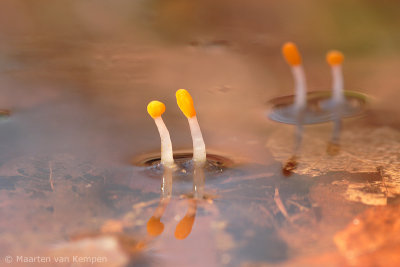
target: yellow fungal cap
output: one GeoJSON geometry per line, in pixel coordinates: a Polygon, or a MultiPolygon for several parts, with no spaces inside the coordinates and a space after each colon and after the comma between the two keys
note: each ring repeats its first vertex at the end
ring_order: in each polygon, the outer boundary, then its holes
{"type": "Polygon", "coordinates": [[[183,89],[179,89],[176,93],[177,103],[179,107],[186,117],[189,118],[194,117],[196,114],[193,103],[193,100],[191,96],[187,90],[183,89]]]}
{"type": "Polygon", "coordinates": [[[160,117],[165,111],[165,106],[162,102],[158,101],[152,101],[148,104],[147,109],[147,110],[151,117],[154,118],[160,117]]]}
{"type": "Polygon", "coordinates": [[[147,231],[150,236],[156,236],[160,235],[163,231],[164,229],[164,225],[160,220],[160,219],[153,216],[152,216],[147,223],[147,231]]]}
{"type": "Polygon", "coordinates": [[[302,61],[301,56],[295,44],[291,42],[288,42],[284,44],[282,48],[282,52],[285,58],[289,65],[294,66],[300,65],[302,61]]]}
{"type": "Polygon", "coordinates": [[[193,224],[194,224],[195,216],[185,216],[178,224],[175,231],[175,235],[174,233],[176,239],[181,240],[185,239],[191,232],[193,224]]]}
{"type": "Polygon", "coordinates": [[[342,64],[343,60],[344,60],[344,56],[340,51],[332,50],[327,53],[326,58],[327,62],[332,66],[334,65],[338,65],[342,64]]]}

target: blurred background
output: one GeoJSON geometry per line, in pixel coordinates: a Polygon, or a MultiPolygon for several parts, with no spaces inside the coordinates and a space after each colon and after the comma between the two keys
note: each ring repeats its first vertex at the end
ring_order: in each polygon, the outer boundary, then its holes
{"type": "MultiPolygon", "coordinates": [[[[0,229],[5,234],[0,243],[1,251],[35,251],[69,238],[72,233],[97,230],[110,218],[117,219],[132,209],[132,205],[159,198],[159,180],[149,179],[142,169],[132,166],[132,159],[148,152],[159,152],[159,135],[145,108],[150,100],[161,100],[167,105],[163,116],[176,149],[190,149],[192,143],[186,120],[176,105],[175,90],[185,88],[192,94],[207,148],[242,164],[234,174],[228,173],[223,180],[212,180],[207,184],[223,199],[210,207],[200,217],[190,243],[168,243],[172,237],[156,244],[159,261],[171,266],[195,266],[190,257],[196,255],[199,266],[268,266],[273,263],[289,266],[333,265],[353,264],[351,256],[363,254],[368,248],[358,248],[349,256],[346,244],[339,255],[332,238],[361,212],[373,206],[397,203],[400,185],[398,149],[400,140],[400,79],[397,73],[400,68],[400,0],[302,0],[246,0],[113,0],[1,0],[0,5],[0,109],[11,109],[12,115],[0,130],[0,208],[3,218],[0,229]],[[291,152],[293,127],[267,120],[268,100],[293,93],[293,83],[290,71],[281,54],[281,45],[287,41],[294,41],[302,54],[309,90],[331,90],[330,68],[325,61],[325,53],[333,48],[343,52],[345,88],[369,95],[371,102],[367,116],[344,122],[343,145],[345,152],[337,160],[324,156],[331,129],[329,124],[306,129],[304,166],[299,168],[294,184],[282,179],[280,165],[291,152]],[[278,186],[282,196],[295,201],[306,199],[304,207],[282,200],[292,217],[300,218],[300,224],[289,222],[274,205],[278,186]],[[394,177],[389,192],[385,184],[372,188],[376,181],[389,174],[394,177]],[[205,249],[208,260],[196,253],[198,243],[205,249]],[[49,186],[49,175],[55,179],[49,186]],[[323,176],[334,169],[337,173],[323,176]],[[349,187],[356,180],[358,187],[349,187]],[[322,179],[307,179],[317,176],[322,179]]],[[[136,227],[143,229],[153,207],[135,212],[136,227]]],[[[400,243],[398,239],[395,246],[388,240],[381,254],[370,256],[375,260],[394,254],[400,243]]],[[[179,196],[192,187],[189,183],[177,190],[179,196]]],[[[367,257],[358,262],[359,266],[365,266],[372,259],[367,257]]],[[[381,236],[392,235],[400,230],[391,228],[381,236]]],[[[186,210],[186,204],[174,205],[174,210],[186,210]]],[[[369,217],[386,218],[380,212],[369,217]]]]}
{"type": "MultiPolygon", "coordinates": [[[[398,30],[400,19],[397,15],[400,5],[398,1],[274,1],[186,1],[182,0],[146,1],[6,1],[1,2],[0,33],[1,107],[19,110],[53,104],[58,101],[68,106],[67,118],[57,125],[70,134],[68,145],[74,145],[85,136],[85,127],[89,138],[95,128],[97,134],[109,134],[116,138],[111,148],[117,145],[122,149],[132,141],[132,135],[147,142],[140,143],[147,147],[158,136],[145,112],[145,106],[151,99],[158,99],[167,103],[166,119],[177,147],[189,145],[190,140],[186,133],[180,134],[186,126],[185,121],[174,119],[180,114],[175,105],[174,92],[180,87],[192,91],[205,132],[219,124],[222,136],[239,130],[245,125],[256,131],[265,120],[257,116],[264,108],[265,101],[275,97],[292,93],[292,80],[288,68],[281,57],[280,48],[285,41],[295,41],[302,52],[310,91],[330,89],[330,71],[325,61],[325,53],[331,49],[342,50],[346,57],[344,69],[346,89],[360,91],[371,95],[378,100],[375,107],[380,110],[378,122],[398,125],[398,112],[399,82],[395,72],[398,67],[400,34],[398,30]],[[70,122],[73,116],[74,124],[81,120],[79,136],[73,136],[76,132],[70,122]]],[[[209,143],[218,147],[221,138],[214,140],[214,134],[206,135],[209,143]]]]}

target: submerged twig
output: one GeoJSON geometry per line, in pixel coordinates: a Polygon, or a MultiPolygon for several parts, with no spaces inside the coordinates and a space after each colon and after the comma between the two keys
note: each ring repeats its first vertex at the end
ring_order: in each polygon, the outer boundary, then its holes
{"type": "Polygon", "coordinates": [[[288,214],[286,209],[283,204],[280,197],[279,190],[278,188],[275,188],[274,200],[278,208],[285,218],[289,221],[291,221],[291,220],[288,214]]]}
{"type": "Polygon", "coordinates": [[[297,207],[302,211],[309,211],[310,209],[306,207],[305,206],[300,204],[301,203],[298,203],[293,200],[289,199],[288,201],[287,199],[287,203],[289,203],[297,207]]]}
{"type": "Polygon", "coordinates": [[[49,165],[49,180],[50,186],[52,190],[53,191],[54,191],[53,176],[52,164],[50,160],[49,165]]]}

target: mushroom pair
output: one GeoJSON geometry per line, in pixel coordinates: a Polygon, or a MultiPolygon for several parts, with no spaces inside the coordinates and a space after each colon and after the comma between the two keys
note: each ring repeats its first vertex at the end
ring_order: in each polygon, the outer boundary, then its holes
{"type": "MultiPolygon", "coordinates": [[[[294,80],[295,93],[293,103],[283,110],[288,111],[285,119],[289,118],[296,124],[295,143],[294,151],[292,156],[283,167],[284,174],[290,174],[293,169],[297,167],[297,159],[300,152],[300,148],[303,134],[303,125],[309,123],[318,123],[332,120],[334,124],[331,140],[328,144],[327,152],[331,155],[337,154],[339,150],[339,144],[341,124],[341,117],[344,115],[353,115],[354,111],[351,105],[351,101],[348,101],[345,97],[343,86],[342,64],[344,57],[342,53],[335,50],[329,51],[326,55],[326,61],[331,66],[332,78],[332,93],[329,99],[320,99],[318,102],[321,110],[315,110],[307,107],[307,91],[306,80],[302,63],[302,59],[296,45],[291,42],[287,42],[282,47],[282,54],[291,68],[294,80]]],[[[272,114],[276,117],[276,114],[272,114]]]]}
{"type": "MultiPolygon", "coordinates": [[[[282,52],[287,62],[291,67],[294,79],[295,85],[295,95],[294,108],[299,111],[305,108],[306,104],[306,97],[307,89],[305,76],[303,68],[301,56],[295,44],[291,42],[286,42],[282,48],[282,52]]],[[[342,53],[333,49],[332,51],[328,52],[326,56],[326,60],[332,69],[332,75],[333,79],[331,105],[332,107],[337,106],[343,104],[345,97],[344,99],[343,83],[342,64],[344,57],[342,53]]]]}
{"type": "MultiPolygon", "coordinates": [[[[179,89],[176,93],[177,104],[188,120],[192,137],[193,145],[193,160],[195,164],[202,165],[206,162],[206,151],[204,142],[197,118],[192,98],[188,91],[184,89],[179,89]]],[[[174,166],[173,151],[169,132],[161,116],[165,111],[165,105],[159,101],[151,101],[146,108],[148,112],[155,122],[159,132],[161,140],[161,163],[163,166],[170,167],[174,166]]]]}

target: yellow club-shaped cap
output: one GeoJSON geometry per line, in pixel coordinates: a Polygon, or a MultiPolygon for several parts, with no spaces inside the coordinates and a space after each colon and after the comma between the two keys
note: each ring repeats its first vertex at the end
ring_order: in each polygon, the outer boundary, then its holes
{"type": "Polygon", "coordinates": [[[300,65],[302,61],[301,56],[295,44],[291,42],[286,42],[282,47],[282,53],[289,65],[294,66],[300,65]]]}
{"type": "Polygon", "coordinates": [[[340,51],[332,50],[327,53],[326,58],[327,62],[332,66],[334,65],[338,65],[342,64],[343,60],[344,60],[344,56],[340,51]]]}
{"type": "Polygon", "coordinates": [[[151,117],[154,118],[160,117],[165,111],[165,106],[162,102],[158,101],[152,101],[148,104],[147,109],[147,110],[151,117]]]}
{"type": "Polygon", "coordinates": [[[179,107],[184,114],[187,118],[191,118],[195,116],[196,114],[193,103],[193,100],[191,96],[187,90],[183,89],[179,89],[176,93],[177,103],[179,107]]]}
{"type": "Polygon", "coordinates": [[[147,223],[147,231],[150,236],[157,236],[161,234],[162,233],[164,229],[164,225],[160,220],[160,219],[155,217],[151,217],[147,223]]]}

